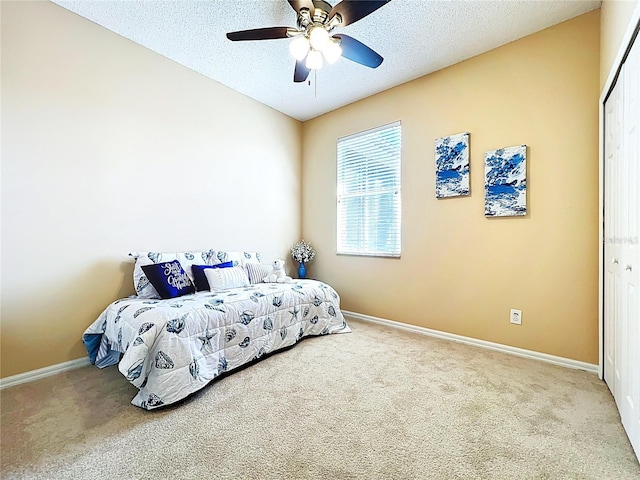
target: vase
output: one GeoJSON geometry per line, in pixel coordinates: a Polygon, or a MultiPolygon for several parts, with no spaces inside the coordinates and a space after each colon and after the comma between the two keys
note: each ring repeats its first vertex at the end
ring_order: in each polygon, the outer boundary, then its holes
{"type": "Polygon", "coordinates": [[[306,267],[303,261],[299,263],[298,271],[298,275],[299,279],[302,279],[306,278],[306,267]]]}

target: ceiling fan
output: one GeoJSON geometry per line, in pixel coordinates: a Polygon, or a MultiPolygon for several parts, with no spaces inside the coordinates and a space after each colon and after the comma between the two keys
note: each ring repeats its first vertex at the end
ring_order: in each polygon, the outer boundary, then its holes
{"type": "Polygon", "coordinates": [[[379,9],[391,0],[370,1],[366,0],[343,0],[334,7],[324,0],[286,0],[297,13],[297,27],[271,27],[245,30],[227,33],[227,39],[234,41],[260,40],[289,38],[294,38],[290,45],[290,50],[296,61],[294,72],[294,82],[304,82],[309,75],[310,71],[322,68],[323,56],[328,63],[334,63],[340,56],[371,68],[376,68],[383,62],[383,57],[367,46],[352,37],[342,34],[330,35],[334,29],[352,24],[379,9]]]}

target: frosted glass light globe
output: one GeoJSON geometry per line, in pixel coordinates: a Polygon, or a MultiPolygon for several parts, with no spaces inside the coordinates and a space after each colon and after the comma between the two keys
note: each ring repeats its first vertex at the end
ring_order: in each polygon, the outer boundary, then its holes
{"type": "Polygon", "coordinates": [[[323,51],[324,56],[326,60],[329,64],[333,64],[339,59],[342,54],[342,49],[337,41],[331,39],[328,44],[323,51]]]}
{"type": "Polygon", "coordinates": [[[317,70],[322,68],[322,55],[320,51],[312,50],[308,53],[305,65],[309,69],[317,70]]]}
{"type": "Polygon", "coordinates": [[[320,26],[316,26],[310,29],[309,38],[312,47],[316,50],[323,51],[328,44],[330,39],[329,34],[325,28],[320,26]]]}
{"type": "Polygon", "coordinates": [[[309,42],[304,35],[300,35],[291,42],[289,46],[290,52],[296,60],[302,60],[306,56],[309,51],[309,42]]]}

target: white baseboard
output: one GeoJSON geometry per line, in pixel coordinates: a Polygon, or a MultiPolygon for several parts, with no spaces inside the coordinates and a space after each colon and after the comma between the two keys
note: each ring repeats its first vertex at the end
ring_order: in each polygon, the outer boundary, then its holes
{"type": "Polygon", "coordinates": [[[371,316],[348,311],[342,310],[343,315],[354,319],[366,321],[406,330],[438,338],[462,343],[501,352],[518,356],[542,361],[565,367],[583,370],[593,373],[598,374],[599,369],[598,365],[543,353],[500,344],[454,334],[394,321],[371,316]]]}
{"type": "Polygon", "coordinates": [[[91,364],[88,357],[73,360],[23,373],[0,379],[0,390],[13,386],[33,381],[66,371],[82,367],[91,364]]]}
{"type": "MultiPolygon", "coordinates": [[[[354,319],[376,323],[438,338],[462,343],[518,356],[542,361],[570,368],[579,369],[598,374],[599,369],[597,365],[524,349],[463,336],[380,318],[348,311],[342,310],[343,315],[354,319]]],[[[89,357],[85,357],[0,379],[0,390],[13,386],[33,381],[66,371],[90,365],[89,357]]]]}

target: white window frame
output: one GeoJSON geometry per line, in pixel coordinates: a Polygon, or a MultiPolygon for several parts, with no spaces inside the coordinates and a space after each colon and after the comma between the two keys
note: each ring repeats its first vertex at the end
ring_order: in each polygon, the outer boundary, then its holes
{"type": "Polygon", "coordinates": [[[401,159],[402,142],[401,121],[391,123],[337,139],[337,222],[336,253],[342,255],[373,256],[399,258],[401,254],[401,159]],[[368,198],[373,202],[363,202],[363,207],[352,220],[360,225],[348,232],[347,206],[349,199],[368,198]],[[370,210],[384,202],[383,208],[391,208],[391,215],[382,217],[370,210]],[[380,240],[379,223],[387,223],[387,242],[380,240]],[[356,245],[348,237],[354,234],[361,238],[356,245]],[[389,205],[389,194],[394,195],[389,205]],[[360,161],[354,160],[360,156],[360,161]],[[355,165],[349,166],[349,161],[355,165]]]}

